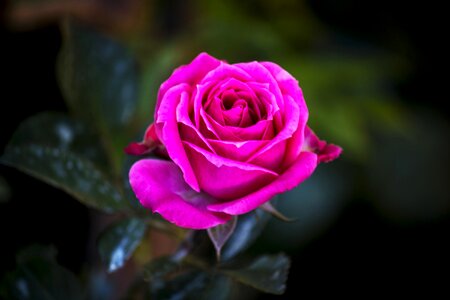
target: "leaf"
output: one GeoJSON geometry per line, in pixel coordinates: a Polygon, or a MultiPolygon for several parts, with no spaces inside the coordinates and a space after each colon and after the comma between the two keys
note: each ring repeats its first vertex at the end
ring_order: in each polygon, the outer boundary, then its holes
{"type": "Polygon", "coordinates": [[[137,65],[133,58],[126,48],[113,39],[73,22],[68,22],[64,28],[64,44],[59,59],[58,69],[61,87],[66,101],[73,111],[87,118],[95,123],[104,122],[110,129],[119,129],[132,119],[137,103],[137,84],[138,80],[137,65]]]}
{"type": "Polygon", "coordinates": [[[207,229],[208,235],[210,238],[215,248],[216,252],[217,260],[220,261],[221,251],[221,250],[224,245],[229,239],[233,233],[236,227],[237,220],[237,216],[233,216],[231,220],[224,224],[223,224],[210,228],[207,229]]]}
{"type": "Polygon", "coordinates": [[[278,294],[278,295],[283,294],[286,288],[286,282],[290,265],[290,259],[284,254],[279,254],[277,255],[265,255],[258,258],[245,267],[238,270],[222,270],[223,273],[240,282],[267,293],[278,294]]]}
{"type": "Polygon", "coordinates": [[[71,152],[57,148],[33,144],[25,146],[19,146],[9,145],[6,149],[4,155],[0,158],[0,162],[18,169],[63,190],[85,204],[106,212],[110,212],[128,209],[128,205],[119,192],[110,182],[106,176],[91,162],[71,152]]]}
{"type": "Polygon", "coordinates": [[[240,216],[233,234],[228,241],[224,246],[221,251],[221,260],[228,260],[234,257],[249,247],[259,236],[269,220],[271,216],[263,211],[261,210],[257,210],[240,216]]]}
{"type": "Polygon", "coordinates": [[[170,300],[193,299],[199,299],[198,294],[205,288],[207,284],[208,277],[206,273],[199,271],[188,271],[181,274],[170,280],[165,281],[159,280],[151,283],[151,291],[152,295],[151,299],[165,299],[170,300]]]}
{"type": "Polygon", "coordinates": [[[70,272],[57,264],[53,257],[55,253],[53,248],[41,247],[36,247],[26,250],[26,253],[19,254],[17,260],[18,265],[16,270],[8,275],[4,283],[4,287],[1,296],[5,299],[18,299],[22,300],[26,299],[41,300],[56,300],[60,299],[71,300],[77,300],[84,299],[84,292],[77,278],[70,272]]]}
{"type": "Polygon", "coordinates": [[[106,170],[106,155],[99,142],[97,133],[93,132],[91,128],[86,124],[80,120],[76,120],[62,113],[52,112],[44,112],[33,116],[23,121],[13,135],[9,143],[13,145],[23,145],[38,144],[70,151],[87,159],[95,162],[98,167],[106,170]]]}
{"type": "Polygon", "coordinates": [[[230,296],[233,284],[229,277],[218,274],[216,274],[211,278],[210,278],[208,283],[198,297],[198,299],[208,300],[210,299],[219,300],[223,300],[230,299],[230,296]]]}
{"type": "Polygon", "coordinates": [[[108,157],[113,166],[114,174],[119,174],[124,155],[122,150],[129,142],[130,127],[136,112],[138,100],[138,83],[139,79],[136,62],[127,49],[116,41],[108,37],[73,22],[66,22],[63,32],[64,43],[58,59],[58,76],[62,92],[69,107],[72,111],[92,124],[98,131],[102,142],[108,150],[108,157]]]}
{"type": "Polygon", "coordinates": [[[123,220],[106,229],[101,235],[98,241],[98,247],[101,258],[107,266],[108,272],[112,272],[122,267],[131,256],[142,240],[145,234],[147,228],[146,224],[143,220],[135,218],[123,220]]]}

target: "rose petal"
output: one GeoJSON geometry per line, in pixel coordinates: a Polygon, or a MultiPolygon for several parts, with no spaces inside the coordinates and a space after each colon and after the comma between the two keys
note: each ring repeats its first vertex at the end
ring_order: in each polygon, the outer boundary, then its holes
{"type": "Polygon", "coordinates": [[[207,209],[217,212],[223,212],[232,215],[238,215],[243,214],[255,209],[269,200],[274,196],[292,189],[309,177],[313,172],[317,165],[317,155],[310,152],[302,152],[295,163],[275,180],[262,188],[241,198],[232,201],[207,205],[207,209]]]}
{"type": "Polygon", "coordinates": [[[284,166],[289,166],[296,158],[300,152],[301,146],[303,143],[303,132],[307,122],[309,113],[303,95],[301,88],[299,86],[298,82],[293,76],[276,64],[269,62],[262,62],[261,65],[265,67],[270,72],[277,82],[282,94],[285,95],[290,95],[294,101],[286,101],[287,107],[286,105],[285,111],[289,111],[293,102],[297,103],[299,110],[298,131],[297,129],[288,143],[284,162],[284,166]]]}
{"type": "Polygon", "coordinates": [[[328,144],[324,141],[320,140],[314,132],[308,127],[306,127],[304,133],[305,140],[303,146],[303,151],[309,151],[318,154],[318,163],[325,162],[329,162],[339,157],[342,152],[342,148],[336,145],[332,144],[328,144]]]}
{"type": "Polygon", "coordinates": [[[186,65],[181,66],[174,71],[167,81],[164,82],[161,86],[158,93],[157,102],[155,112],[158,112],[162,99],[167,91],[174,86],[182,83],[187,84],[192,86],[196,84],[209,72],[214,69],[218,67],[222,62],[213,57],[206,53],[200,53],[192,62],[186,65]]]}
{"type": "Polygon", "coordinates": [[[219,66],[210,71],[199,83],[204,84],[210,81],[217,82],[215,83],[232,78],[236,79],[240,81],[253,81],[251,76],[246,71],[239,67],[235,64],[231,65],[224,62],[221,62],[219,66]]]}
{"type": "Polygon", "coordinates": [[[187,94],[188,93],[183,93],[181,97],[180,102],[177,107],[176,112],[176,117],[179,124],[180,139],[196,144],[210,151],[215,152],[214,148],[210,146],[208,141],[195,126],[189,116],[190,114],[190,99],[187,94]]]}
{"type": "Polygon", "coordinates": [[[186,84],[180,84],[174,87],[173,87],[166,92],[159,108],[155,116],[155,124],[158,135],[162,142],[166,147],[169,156],[182,170],[185,181],[196,191],[200,191],[197,179],[193,171],[184,149],[182,143],[178,127],[176,111],[182,97],[188,97],[190,88],[190,86],[186,84]]]}
{"type": "Polygon", "coordinates": [[[184,142],[185,148],[196,174],[202,174],[198,178],[201,190],[218,199],[234,199],[253,192],[260,187],[269,183],[277,178],[278,174],[270,170],[249,164],[235,161],[230,159],[221,157],[212,153],[208,152],[201,148],[188,142],[184,142]]]}
{"type": "Polygon", "coordinates": [[[284,108],[284,103],[281,91],[278,86],[277,82],[270,72],[262,65],[258,62],[241,63],[233,65],[243,70],[252,76],[252,81],[257,81],[257,82],[269,84],[268,88],[271,94],[273,94],[275,97],[279,107],[283,112],[284,108]]]}
{"type": "Polygon", "coordinates": [[[208,211],[206,206],[217,201],[203,193],[198,193],[192,190],[184,181],[180,170],[173,162],[151,159],[144,159],[135,163],[132,167],[129,174],[130,183],[133,190],[143,206],[157,213],[170,222],[181,227],[196,229],[206,229],[217,225],[226,223],[231,218],[227,214],[208,211]]]}

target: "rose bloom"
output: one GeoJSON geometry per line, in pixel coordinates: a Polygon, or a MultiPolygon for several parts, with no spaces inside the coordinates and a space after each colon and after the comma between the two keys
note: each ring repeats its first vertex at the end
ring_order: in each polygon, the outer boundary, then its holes
{"type": "Polygon", "coordinates": [[[342,151],[340,147],[321,141],[307,125],[308,111],[302,92],[295,78],[275,63],[267,62],[254,62],[231,64],[219,60],[205,53],[201,53],[190,64],[179,67],[161,86],[158,94],[153,124],[147,129],[143,142],[131,144],[125,151],[132,154],[143,154],[156,150],[166,155],[166,159],[148,158],[137,161],[132,167],[129,174],[131,186],[142,205],[180,227],[199,229],[209,228],[227,222],[232,216],[247,213],[257,208],[275,196],[297,186],[311,175],[320,162],[328,162],[338,157],[342,151]]]}

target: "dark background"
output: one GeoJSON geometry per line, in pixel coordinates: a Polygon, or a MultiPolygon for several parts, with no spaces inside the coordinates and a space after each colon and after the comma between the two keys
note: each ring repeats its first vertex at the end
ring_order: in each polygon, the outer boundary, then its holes
{"type": "MultiPolygon", "coordinates": [[[[334,221],[326,230],[295,251],[289,253],[293,258],[286,297],[300,299],[301,296],[312,295],[316,298],[323,294],[366,296],[377,294],[387,296],[393,293],[400,295],[415,295],[420,292],[449,294],[449,245],[450,219],[448,209],[435,217],[405,221],[383,215],[369,200],[363,186],[347,200],[334,221]]],[[[330,1],[309,1],[314,13],[338,36],[389,50],[400,50],[412,63],[410,72],[394,84],[395,91],[404,105],[412,107],[419,112],[429,112],[447,122],[449,114],[445,87],[444,50],[439,44],[443,38],[438,9],[430,2],[419,4],[384,1],[330,1]],[[406,40],[408,46],[405,51],[398,44],[398,35],[406,40]]],[[[0,232],[2,254],[0,258],[0,277],[8,270],[13,269],[16,251],[32,243],[53,244],[58,250],[58,259],[61,264],[76,272],[80,271],[89,260],[86,249],[89,238],[89,210],[63,192],[11,168],[0,166],[0,174],[9,186],[9,202],[0,203],[0,232]]],[[[0,123],[0,153],[4,148],[10,137],[21,121],[39,112],[49,110],[63,111],[67,110],[58,87],[55,75],[55,61],[61,45],[61,36],[57,25],[49,24],[27,31],[12,29],[2,22],[0,33],[0,56],[2,73],[0,123]]],[[[448,163],[448,153],[441,153],[442,164],[448,163]]],[[[434,177],[433,173],[422,172],[424,177],[434,177]]]]}

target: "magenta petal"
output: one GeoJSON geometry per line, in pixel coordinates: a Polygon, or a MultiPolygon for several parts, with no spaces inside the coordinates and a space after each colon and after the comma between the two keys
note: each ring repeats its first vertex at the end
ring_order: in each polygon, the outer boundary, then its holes
{"type": "Polygon", "coordinates": [[[133,142],[129,144],[124,148],[124,152],[129,155],[139,156],[147,154],[151,152],[152,148],[149,147],[149,146],[142,142],[133,142]]]}
{"type": "Polygon", "coordinates": [[[165,146],[169,156],[182,170],[185,180],[194,190],[199,191],[198,181],[192,169],[192,167],[187,157],[182,144],[179,129],[179,125],[177,121],[177,107],[183,102],[181,98],[188,97],[189,86],[185,84],[180,84],[174,87],[173,87],[166,92],[164,96],[164,101],[162,101],[160,107],[155,116],[155,122],[156,130],[161,141],[165,146]]]}
{"type": "Polygon", "coordinates": [[[181,66],[174,71],[169,78],[161,86],[158,93],[157,102],[155,112],[158,112],[161,101],[167,91],[174,86],[181,84],[187,84],[191,86],[195,86],[206,74],[220,65],[222,61],[220,61],[206,53],[200,53],[192,62],[186,65],[181,66]]]}
{"type": "Polygon", "coordinates": [[[309,177],[313,172],[317,165],[317,155],[310,152],[302,152],[294,164],[287,170],[271,183],[260,189],[248,195],[238,199],[224,203],[210,204],[207,208],[212,211],[226,213],[232,215],[238,215],[243,214],[255,209],[269,200],[274,196],[292,189],[309,177]]]}
{"type": "Polygon", "coordinates": [[[336,145],[332,144],[328,144],[324,141],[319,139],[315,133],[308,127],[306,127],[304,133],[304,139],[303,150],[313,152],[318,155],[318,163],[325,162],[329,162],[339,157],[342,152],[342,148],[336,145]]]}
{"type": "Polygon", "coordinates": [[[199,229],[206,229],[217,225],[226,223],[231,218],[227,214],[208,211],[206,206],[217,201],[203,193],[198,193],[191,189],[185,182],[179,168],[173,162],[151,159],[144,159],[135,163],[132,167],[129,174],[130,182],[132,188],[142,205],[154,212],[158,213],[164,218],[175,225],[186,228],[199,229]]]}

